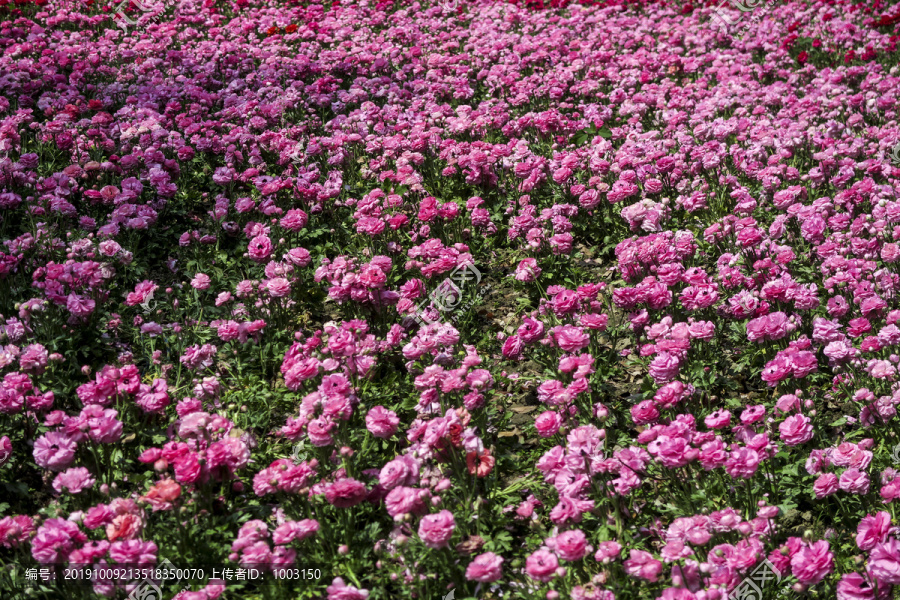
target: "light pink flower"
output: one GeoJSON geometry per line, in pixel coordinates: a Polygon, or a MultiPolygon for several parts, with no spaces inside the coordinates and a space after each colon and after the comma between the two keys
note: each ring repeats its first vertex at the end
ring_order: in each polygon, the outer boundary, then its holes
{"type": "Polygon", "coordinates": [[[629,559],[625,560],[623,564],[626,573],[631,576],[651,582],[656,582],[662,571],[662,562],[654,559],[650,553],[641,550],[633,549],[630,552],[629,559]]]}
{"type": "Polygon", "coordinates": [[[496,581],[500,579],[502,575],[502,568],[503,558],[491,552],[487,552],[478,556],[467,566],[465,575],[468,580],[484,583],[488,583],[496,581]]]}
{"type": "Polygon", "coordinates": [[[793,446],[805,443],[812,439],[814,433],[810,418],[800,414],[796,414],[789,417],[779,425],[780,436],[786,445],[793,446]]]}
{"type": "Polygon", "coordinates": [[[829,543],[823,539],[803,548],[792,557],[791,562],[792,573],[802,585],[811,585],[817,583],[832,571],[834,566],[834,555],[830,550],[829,543]]]}
{"type": "Polygon", "coordinates": [[[526,560],[526,573],[532,578],[538,581],[544,582],[548,582],[556,576],[556,571],[559,566],[558,560],[555,554],[546,549],[539,549],[530,555],[526,560]]]}
{"type": "Polygon", "coordinates": [[[369,590],[354,587],[346,584],[342,578],[336,577],[326,589],[327,594],[327,600],[366,600],[369,594],[369,590]]]}
{"type": "Polygon", "coordinates": [[[396,432],[399,425],[399,419],[393,411],[387,409],[382,406],[376,406],[368,411],[365,419],[366,427],[375,437],[384,438],[389,438],[396,432]]]}
{"type": "Polygon", "coordinates": [[[434,514],[424,516],[419,525],[418,532],[419,536],[428,548],[441,548],[447,546],[455,528],[455,521],[452,513],[446,509],[434,514]]]}
{"type": "Polygon", "coordinates": [[[82,467],[76,467],[67,470],[58,474],[55,478],[52,485],[54,489],[57,493],[62,493],[63,489],[72,494],[77,494],[83,490],[91,488],[94,484],[95,480],[88,469],[82,467]]]}

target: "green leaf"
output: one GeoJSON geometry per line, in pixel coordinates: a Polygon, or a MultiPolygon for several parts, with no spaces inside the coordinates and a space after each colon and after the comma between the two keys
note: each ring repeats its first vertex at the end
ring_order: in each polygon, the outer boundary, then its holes
{"type": "Polygon", "coordinates": [[[782,468],[782,473],[786,475],[799,476],[799,463],[795,463],[787,465],[782,468]]]}

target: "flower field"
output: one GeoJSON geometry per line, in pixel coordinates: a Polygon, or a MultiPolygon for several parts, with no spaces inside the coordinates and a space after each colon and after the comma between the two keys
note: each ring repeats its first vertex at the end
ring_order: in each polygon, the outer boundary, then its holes
{"type": "Polygon", "coordinates": [[[0,0],[0,599],[647,600],[891,600],[900,581],[900,377],[900,3],[797,0],[710,2],[486,0],[405,1],[177,0],[0,0]]]}

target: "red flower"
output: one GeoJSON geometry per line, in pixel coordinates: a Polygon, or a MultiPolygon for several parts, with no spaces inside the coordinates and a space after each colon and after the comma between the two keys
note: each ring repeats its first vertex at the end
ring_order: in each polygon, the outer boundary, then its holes
{"type": "Polygon", "coordinates": [[[289,24],[285,29],[285,33],[289,33],[287,34],[293,33],[297,31],[298,27],[296,24],[289,24]]]}
{"type": "Polygon", "coordinates": [[[266,30],[267,35],[273,35],[277,34],[280,30],[277,26],[273,26],[266,30]]]}
{"type": "Polygon", "coordinates": [[[486,449],[480,454],[474,451],[467,454],[466,460],[469,473],[481,477],[487,476],[492,470],[496,460],[491,456],[490,451],[486,449]]]}
{"type": "Polygon", "coordinates": [[[808,59],[808,54],[806,51],[803,51],[798,55],[797,59],[798,61],[801,65],[806,63],[808,59]]]}

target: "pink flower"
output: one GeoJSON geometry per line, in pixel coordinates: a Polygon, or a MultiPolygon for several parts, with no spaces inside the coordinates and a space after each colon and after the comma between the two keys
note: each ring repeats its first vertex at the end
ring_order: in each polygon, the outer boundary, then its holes
{"type": "Polygon", "coordinates": [[[502,355],[506,358],[516,359],[520,358],[523,348],[522,339],[517,335],[512,335],[507,338],[502,347],[502,355]]]}
{"type": "Polygon", "coordinates": [[[280,221],[280,226],[291,231],[298,231],[304,228],[308,221],[308,216],[302,209],[290,209],[285,214],[280,221]]]}
{"type": "Polygon", "coordinates": [[[726,471],[731,477],[748,479],[754,475],[758,467],[760,460],[759,454],[754,450],[745,446],[731,452],[725,466],[726,471]]]}
{"type": "Polygon", "coordinates": [[[442,510],[440,512],[423,517],[419,525],[418,532],[419,536],[427,547],[432,548],[441,548],[447,546],[455,528],[455,522],[453,514],[447,510],[442,510]]]}
{"type": "Polygon", "coordinates": [[[366,427],[375,437],[382,438],[388,438],[395,434],[399,425],[399,419],[393,411],[386,409],[382,406],[376,406],[369,410],[365,418],[366,427]]]}
{"type": "Polygon", "coordinates": [[[554,328],[551,332],[556,343],[561,349],[567,352],[574,352],[586,348],[590,341],[590,338],[581,328],[568,325],[562,325],[554,328]]]}
{"type": "Polygon", "coordinates": [[[656,355],[649,365],[648,372],[657,384],[667,383],[673,380],[678,376],[681,365],[681,361],[678,356],[670,352],[662,351],[656,355]]]}
{"type": "Polygon", "coordinates": [[[496,581],[502,577],[502,568],[503,558],[491,552],[486,552],[476,557],[468,566],[465,573],[467,580],[488,583],[496,581]]]}
{"type": "Polygon", "coordinates": [[[320,447],[331,445],[334,442],[331,433],[335,426],[335,422],[324,415],[311,421],[307,427],[307,433],[311,443],[315,446],[320,447]]]}
{"type": "Polygon", "coordinates": [[[201,474],[201,467],[198,456],[194,453],[188,452],[179,456],[172,461],[174,469],[176,481],[183,483],[193,484],[199,481],[201,474]]]}
{"type": "Polygon", "coordinates": [[[558,432],[563,422],[562,418],[556,411],[545,411],[535,419],[535,426],[540,437],[550,437],[558,432]]]}
{"type": "Polygon", "coordinates": [[[603,564],[606,564],[619,557],[622,547],[618,542],[612,541],[607,541],[598,543],[598,548],[594,556],[595,560],[603,564]]]}
{"type": "Polygon", "coordinates": [[[881,584],[900,584],[900,541],[894,538],[889,538],[886,542],[877,544],[871,551],[869,555],[869,569],[873,577],[881,584]]]}
{"type": "Polygon", "coordinates": [[[157,547],[155,543],[151,541],[143,541],[135,539],[116,541],[110,544],[109,551],[110,558],[114,560],[116,563],[137,566],[153,565],[156,563],[157,551],[157,547]]]}
{"type": "Polygon", "coordinates": [[[58,474],[55,478],[52,485],[54,489],[57,493],[62,493],[63,489],[67,490],[70,494],[77,494],[83,490],[91,488],[94,484],[95,480],[91,475],[90,471],[83,467],[76,467],[67,470],[58,474]]]}
{"type": "Polygon", "coordinates": [[[335,507],[342,508],[348,508],[360,503],[364,500],[367,493],[365,485],[357,480],[347,478],[336,482],[327,487],[325,491],[326,500],[335,507]]]}
{"type": "Polygon", "coordinates": [[[526,258],[520,262],[515,272],[515,277],[518,281],[527,282],[535,281],[542,271],[534,258],[526,258]]]}
{"type": "Polygon", "coordinates": [[[530,344],[540,340],[544,337],[545,328],[543,322],[526,316],[522,325],[518,328],[517,333],[518,337],[526,344],[530,344]]]}
{"type": "Polygon", "coordinates": [[[39,528],[31,543],[31,553],[34,559],[43,564],[64,563],[71,552],[75,550],[77,546],[87,541],[87,536],[81,532],[76,524],[60,518],[51,518],[44,522],[39,528]]]}
{"type": "Polygon", "coordinates": [[[300,521],[288,521],[276,528],[272,535],[272,541],[277,545],[284,545],[296,540],[303,540],[315,534],[320,528],[318,521],[311,519],[304,519],[300,521]]]}
{"type": "Polygon", "coordinates": [[[42,374],[46,368],[49,362],[49,353],[43,345],[39,344],[29,344],[19,356],[19,363],[21,370],[27,373],[42,374]]]}
{"type": "Polygon", "coordinates": [[[859,548],[864,551],[869,551],[876,545],[885,541],[890,533],[895,529],[891,524],[891,515],[885,511],[881,511],[875,515],[868,515],[862,519],[858,527],[856,541],[859,548]]]}
{"type": "Polygon", "coordinates": [[[146,495],[141,496],[141,500],[147,502],[151,507],[153,511],[166,510],[172,510],[174,501],[181,495],[181,486],[172,479],[167,478],[159,481],[155,484],[151,486],[146,495]]]}
{"type": "Polygon", "coordinates": [[[779,425],[779,430],[781,439],[787,446],[794,446],[805,443],[812,439],[814,433],[810,418],[799,413],[789,417],[779,425]]]}
{"type": "Polygon", "coordinates": [[[391,490],[385,498],[385,507],[389,515],[395,518],[401,515],[412,514],[421,514],[425,509],[424,498],[427,498],[428,491],[409,487],[400,486],[391,490]]]}
{"type": "Polygon", "coordinates": [[[731,413],[726,410],[717,410],[705,418],[704,422],[707,427],[711,429],[722,429],[730,425],[731,417],[731,413]]]}
{"type": "Polygon", "coordinates": [[[249,257],[256,262],[264,262],[270,257],[273,250],[273,246],[271,241],[268,236],[263,234],[253,237],[249,243],[248,250],[249,257]]]}
{"type": "Polygon", "coordinates": [[[406,456],[401,456],[385,464],[382,468],[379,474],[379,482],[383,488],[390,490],[402,485],[411,485],[415,484],[418,478],[418,466],[416,462],[412,457],[406,456]]]}
{"type": "Polygon", "coordinates": [[[530,555],[526,560],[526,573],[532,578],[538,581],[547,582],[554,578],[556,571],[559,566],[558,560],[555,554],[546,549],[539,549],[530,555]]]}
{"type": "Polygon", "coordinates": [[[655,423],[659,418],[660,414],[653,400],[645,400],[632,407],[631,411],[631,415],[635,425],[645,425],[655,423]]]}
{"type": "Polygon", "coordinates": [[[632,549],[628,558],[623,564],[626,573],[631,576],[648,581],[652,583],[656,582],[662,570],[662,563],[654,558],[647,552],[640,550],[632,549]]]}
{"type": "Polygon", "coordinates": [[[168,387],[165,380],[157,378],[150,385],[142,384],[141,385],[135,399],[136,404],[145,412],[160,412],[170,404],[170,398],[168,394],[168,387]]]}
{"type": "Polygon", "coordinates": [[[346,584],[342,578],[336,577],[326,589],[327,594],[327,600],[366,600],[369,594],[368,590],[354,587],[346,584]]]}
{"type": "Polygon", "coordinates": [[[581,315],[579,319],[580,325],[589,329],[600,331],[605,331],[608,325],[608,314],[595,314],[587,314],[581,315]]]}
{"type": "Polygon", "coordinates": [[[791,361],[780,353],[775,358],[767,363],[761,374],[761,378],[771,386],[775,386],[780,381],[791,375],[793,368],[791,361]]]}
{"type": "Polygon", "coordinates": [[[12,444],[10,438],[7,436],[2,436],[0,439],[0,466],[6,463],[12,455],[12,444]]]}
{"type": "Polygon", "coordinates": [[[286,261],[287,261],[295,266],[304,267],[308,265],[311,261],[311,255],[307,249],[299,247],[297,248],[293,248],[286,253],[284,257],[286,261]]]}
{"type": "Polygon", "coordinates": [[[813,488],[816,498],[820,499],[835,493],[839,488],[837,475],[830,473],[822,473],[816,480],[813,488]]]}
{"type": "Polygon", "coordinates": [[[570,562],[579,560],[585,556],[591,549],[587,544],[587,540],[585,534],[580,530],[575,529],[564,532],[558,535],[554,540],[555,551],[562,559],[570,562]]]}
{"type": "Polygon", "coordinates": [[[839,485],[840,489],[846,492],[862,495],[868,494],[870,482],[868,474],[854,467],[846,470],[841,475],[839,479],[839,485]]]}
{"type": "Polygon", "coordinates": [[[74,316],[82,318],[88,316],[94,311],[96,304],[94,300],[72,293],[67,298],[66,307],[74,316]]]}
{"type": "Polygon", "coordinates": [[[821,540],[803,548],[791,558],[791,571],[801,584],[811,585],[819,582],[833,570],[834,556],[827,541],[821,540]]]}
{"type": "Polygon", "coordinates": [[[191,281],[191,285],[194,289],[201,290],[205,290],[209,288],[211,282],[210,277],[203,273],[197,273],[191,281]]]}
{"type": "Polygon", "coordinates": [[[291,285],[289,281],[282,277],[278,277],[268,280],[266,283],[266,288],[271,296],[275,298],[279,298],[289,296],[291,289],[291,285]]]}
{"type": "Polygon", "coordinates": [[[67,467],[74,461],[77,445],[68,435],[58,432],[48,432],[35,441],[33,453],[36,463],[41,467],[56,471],[61,471],[67,467]]]}
{"type": "MultiPolygon", "coordinates": [[[[836,592],[837,600],[875,600],[876,596],[874,587],[871,581],[866,577],[858,573],[850,573],[844,575],[838,583],[836,592]]],[[[885,589],[882,585],[881,589],[885,589]]]]}
{"type": "Polygon", "coordinates": [[[8,517],[0,518],[0,547],[4,547],[9,548],[18,546],[30,539],[31,535],[35,530],[34,523],[31,517],[24,515],[8,517]]]}

